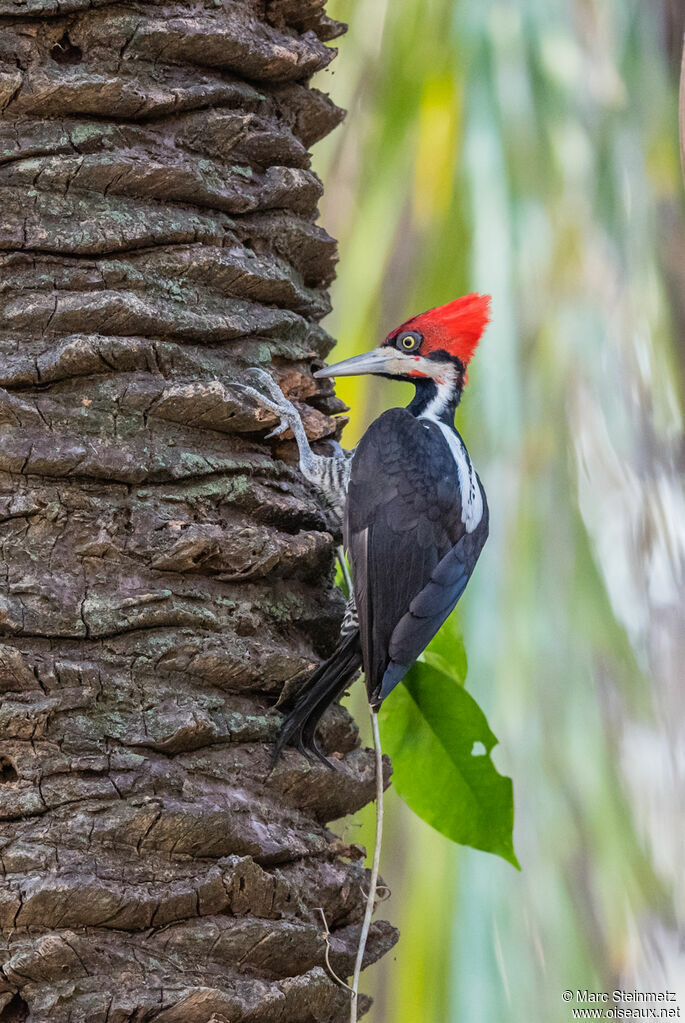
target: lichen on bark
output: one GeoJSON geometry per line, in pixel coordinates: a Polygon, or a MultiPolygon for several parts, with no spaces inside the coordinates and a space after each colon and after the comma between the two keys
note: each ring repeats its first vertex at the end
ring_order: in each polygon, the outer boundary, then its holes
{"type": "MultiPolygon", "coordinates": [[[[272,364],[287,395],[297,402],[313,442],[337,436],[342,405],[310,377],[333,344],[319,322],[328,310],[336,245],[315,220],[322,186],[309,166],[309,147],[337,124],[342,113],[308,81],[336,52],[324,44],[342,30],[324,14],[321,0],[220,0],[140,3],[103,0],[0,0],[0,945],[0,1022],[47,1023],[330,1021],[346,1019],[347,996],[324,970],[323,907],[331,934],[331,963],[339,974],[350,974],[363,910],[364,864],[325,825],[373,798],[373,761],[345,710],[335,709],[324,726],[338,757],[335,775],[289,750],[273,772],[270,761],[278,694],[332,649],[343,608],[331,581],[335,541],[318,500],[294,468],[291,444],[263,441],[274,417],[251,406],[232,384],[251,366],[272,364]]],[[[369,962],[392,947],[395,932],[381,921],[372,929],[369,962]]]]}

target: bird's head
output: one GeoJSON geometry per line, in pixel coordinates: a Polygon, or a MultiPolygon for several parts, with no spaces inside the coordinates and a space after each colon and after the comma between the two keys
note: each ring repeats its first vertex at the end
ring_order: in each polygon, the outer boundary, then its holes
{"type": "Polygon", "coordinates": [[[370,374],[408,381],[418,385],[423,381],[432,383],[435,388],[447,388],[454,393],[460,394],[467,380],[466,369],[489,320],[490,295],[470,294],[413,317],[388,334],[383,344],[367,353],[348,359],[316,372],[315,377],[329,377],[370,374]]]}

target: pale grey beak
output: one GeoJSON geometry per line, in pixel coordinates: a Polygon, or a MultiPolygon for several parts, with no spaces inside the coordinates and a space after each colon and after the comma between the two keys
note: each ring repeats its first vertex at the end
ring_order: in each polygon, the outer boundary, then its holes
{"type": "Polygon", "coordinates": [[[347,359],[317,371],[313,375],[317,378],[386,373],[392,375],[396,375],[403,370],[398,364],[404,357],[395,349],[389,346],[377,348],[367,353],[347,359]]]}

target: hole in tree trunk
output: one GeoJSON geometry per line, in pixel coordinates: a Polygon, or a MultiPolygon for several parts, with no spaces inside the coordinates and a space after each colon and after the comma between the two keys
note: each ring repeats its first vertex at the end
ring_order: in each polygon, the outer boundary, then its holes
{"type": "MultiPolygon", "coordinates": [[[[18,776],[17,772],[12,762],[6,756],[0,756],[0,784],[9,783],[17,780],[18,776]]],[[[0,1017],[0,1021],[4,1019],[4,1017],[0,1017]]]]}
{"type": "Polygon", "coordinates": [[[0,1013],[0,1023],[25,1023],[29,1015],[29,1007],[20,995],[16,994],[0,1013]]]}
{"type": "Polygon", "coordinates": [[[80,62],[82,58],[82,50],[77,46],[72,43],[66,31],[59,42],[54,45],[51,51],[51,56],[54,61],[60,64],[76,64],[80,62]]]}

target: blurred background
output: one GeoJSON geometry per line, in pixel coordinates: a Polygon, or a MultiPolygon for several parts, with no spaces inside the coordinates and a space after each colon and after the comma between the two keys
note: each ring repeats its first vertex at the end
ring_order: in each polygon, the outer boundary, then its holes
{"type": "MultiPolygon", "coordinates": [[[[350,25],[338,58],[316,83],[349,111],[345,124],[317,149],[316,168],[327,186],[320,222],[340,241],[340,266],[328,328],[339,339],[336,360],[367,350],[409,315],[476,289],[493,294],[493,320],[474,362],[458,422],[488,493],[492,535],[458,612],[469,660],[468,684],[499,740],[494,763],[514,780],[519,873],[496,857],[451,845],[389,794],[382,871],[394,894],[381,909],[402,930],[397,952],[367,972],[362,987],[376,997],[371,1023],[560,1023],[572,1017],[560,994],[565,988],[677,990],[685,1017],[685,455],[682,412],[685,377],[685,220],[679,155],[677,97],[685,3],[674,0],[330,0],[327,11],[350,25]]],[[[410,397],[400,386],[365,378],[340,380],[339,393],[353,409],[343,442],[351,447],[377,413],[410,397]]],[[[373,845],[369,813],[344,824],[346,839],[373,845]]]]}

